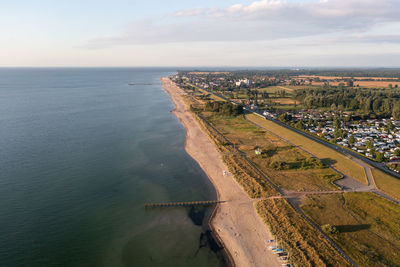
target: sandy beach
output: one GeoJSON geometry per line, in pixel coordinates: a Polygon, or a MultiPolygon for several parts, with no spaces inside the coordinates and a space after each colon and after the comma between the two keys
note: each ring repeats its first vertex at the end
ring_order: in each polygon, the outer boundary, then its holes
{"type": "Polygon", "coordinates": [[[216,189],[219,199],[226,202],[219,204],[211,220],[211,228],[216,236],[218,237],[231,257],[235,266],[281,266],[276,256],[268,249],[265,241],[272,238],[266,226],[256,212],[254,205],[254,200],[248,197],[247,195],[236,182],[221,159],[217,150],[207,134],[203,131],[186,106],[182,98],[183,90],[179,88],[168,78],[162,78],[163,87],[169,94],[176,108],[173,112],[184,126],[187,132],[185,149],[190,156],[195,159],[208,176],[216,189]]]}

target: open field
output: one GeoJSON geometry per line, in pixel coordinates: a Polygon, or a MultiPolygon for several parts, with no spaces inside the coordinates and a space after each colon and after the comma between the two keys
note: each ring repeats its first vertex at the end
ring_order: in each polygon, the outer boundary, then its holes
{"type": "Polygon", "coordinates": [[[250,120],[255,122],[282,137],[301,147],[314,155],[319,158],[324,162],[332,166],[336,169],[345,174],[365,184],[367,183],[365,174],[363,168],[359,165],[346,157],[330,148],[309,139],[303,136],[277,124],[268,120],[262,118],[253,114],[246,115],[249,120],[250,120]]]}
{"type": "Polygon", "coordinates": [[[257,211],[268,226],[273,235],[279,240],[279,244],[284,250],[289,252],[290,260],[296,263],[296,266],[350,266],[350,265],[322,235],[308,224],[287,202],[285,199],[272,199],[260,201],[256,205],[257,211]]]}
{"type": "Polygon", "coordinates": [[[268,86],[270,87],[261,88],[257,89],[258,91],[270,93],[275,93],[281,91],[285,91],[289,93],[293,92],[295,90],[292,88],[281,86],[268,86]]]}
{"type": "Polygon", "coordinates": [[[256,126],[246,120],[241,116],[233,117],[213,115],[212,113],[207,113],[207,118],[227,139],[233,143],[265,174],[279,187],[290,190],[305,191],[338,190],[338,188],[332,182],[342,177],[319,161],[319,160],[312,157],[301,150],[285,142],[271,133],[261,130],[256,126]],[[262,150],[262,155],[256,155],[254,151],[257,147],[262,150]]]}
{"type": "Polygon", "coordinates": [[[299,103],[299,101],[294,100],[296,99],[286,98],[275,98],[270,100],[273,102],[283,104],[290,104],[290,105],[295,103],[295,101],[298,105],[299,103]]]}
{"type": "Polygon", "coordinates": [[[371,168],[372,172],[377,188],[389,195],[398,200],[400,200],[400,179],[398,179],[379,170],[374,168],[371,168]]]}
{"type": "Polygon", "coordinates": [[[400,210],[396,204],[379,197],[371,193],[347,193],[343,194],[333,194],[308,196],[301,208],[320,226],[328,224],[332,225],[337,229],[338,233],[329,233],[328,235],[354,260],[361,266],[399,266],[400,260],[400,218],[400,210]]]}
{"type": "MultiPolygon", "coordinates": [[[[354,81],[354,86],[366,87],[371,88],[388,88],[390,83],[392,86],[396,86],[394,85],[400,86],[400,82],[388,81],[354,81]]],[[[343,82],[337,81],[333,81],[328,83],[333,86],[337,86],[341,83],[345,83],[343,82]]],[[[314,82],[311,84],[316,85],[324,85],[324,82],[314,82]]]]}
{"type": "Polygon", "coordinates": [[[351,79],[349,78],[356,79],[361,79],[359,80],[365,79],[382,80],[396,79],[398,78],[378,77],[350,77],[332,76],[325,76],[307,75],[303,75],[295,77],[298,78],[315,78],[319,77],[321,79],[351,79]]]}

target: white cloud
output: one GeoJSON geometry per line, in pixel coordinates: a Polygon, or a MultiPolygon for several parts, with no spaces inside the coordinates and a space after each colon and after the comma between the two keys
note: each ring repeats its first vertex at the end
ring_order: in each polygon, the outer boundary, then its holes
{"type": "Polygon", "coordinates": [[[340,33],[347,34],[351,33],[362,34],[367,34],[368,30],[376,25],[400,21],[400,7],[396,0],[337,0],[296,3],[280,0],[263,0],[254,2],[248,5],[238,4],[223,9],[209,8],[185,9],[164,18],[159,18],[135,23],[124,33],[118,36],[98,38],[89,42],[89,47],[97,47],[128,44],[153,44],[177,42],[247,41],[274,40],[284,38],[293,38],[319,35],[329,33],[340,33]]]}
{"type": "MultiPolygon", "coordinates": [[[[291,65],[290,62],[296,62],[300,65],[324,65],[325,61],[331,65],[347,65],[351,66],[367,64],[369,62],[391,65],[396,64],[400,58],[400,19],[397,15],[400,11],[400,7],[395,0],[326,0],[298,3],[281,0],[265,0],[254,2],[248,5],[238,4],[222,9],[212,7],[180,10],[162,17],[137,22],[129,26],[124,33],[115,36],[92,39],[85,46],[90,48],[122,50],[130,47],[136,51],[152,47],[154,55],[164,54],[160,51],[168,51],[172,62],[188,62],[187,65],[219,65],[223,64],[234,65],[291,65]]],[[[159,59],[166,57],[156,56],[159,59]]]]}

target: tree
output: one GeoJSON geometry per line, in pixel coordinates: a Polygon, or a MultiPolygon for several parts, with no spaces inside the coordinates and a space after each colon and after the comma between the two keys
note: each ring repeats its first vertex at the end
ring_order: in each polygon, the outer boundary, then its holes
{"type": "Polygon", "coordinates": [[[353,80],[349,79],[346,81],[346,85],[349,87],[353,87],[354,85],[354,84],[353,80]]]}
{"type": "Polygon", "coordinates": [[[372,138],[371,140],[369,140],[366,144],[367,148],[371,149],[371,151],[374,147],[374,142],[372,138]]]}
{"type": "Polygon", "coordinates": [[[351,135],[350,137],[349,135],[348,141],[349,145],[353,146],[355,141],[355,139],[353,135],[351,135]]]}
{"type": "Polygon", "coordinates": [[[400,118],[400,104],[399,102],[395,104],[392,111],[392,116],[395,118],[393,119],[399,120],[400,118]]]}
{"type": "Polygon", "coordinates": [[[303,122],[299,120],[299,122],[298,120],[295,124],[295,128],[300,129],[304,129],[304,127],[303,122]]]}
{"type": "Polygon", "coordinates": [[[376,155],[376,161],[378,162],[382,162],[384,159],[384,154],[381,152],[377,152],[376,155]]]}
{"type": "Polygon", "coordinates": [[[334,120],[334,126],[335,130],[339,130],[341,127],[341,122],[338,116],[336,116],[334,120]]]}
{"type": "Polygon", "coordinates": [[[392,130],[394,129],[394,127],[391,121],[390,121],[387,123],[386,130],[389,134],[390,130],[392,130]]]}
{"type": "Polygon", "coordinates": [[[287,122],[291,120],[292,118],[292,116],[291,115],[287,113],[284,113],[280,115],[279,118],[280,121],[287,122]]]}

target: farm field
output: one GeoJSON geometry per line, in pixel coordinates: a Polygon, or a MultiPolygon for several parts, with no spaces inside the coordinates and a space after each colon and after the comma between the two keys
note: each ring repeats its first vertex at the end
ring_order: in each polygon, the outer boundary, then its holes
{"type": "Polygon", "coordinates": [[[337,232],[333,231],[327,234],[349,255],[361,266],[397,266],[400,261],[400,219],[400,211],[397,205],[371,193],[346,193],[342,194],[338,194],[318,195],[308,196],[301,207],[308,216],[321,227],[328,224],[334,226],[337,232]]]}
{"type": "Polygon", "coordinates": [[[319,158],[324,162],[332,166],[336,169],[345,174],[365,184],[367,183],[364,171],[362,167],[356,163],[352,161],[343,155],[323,145],[309,139],[301,135],[283,127],[273,122],[264,119],[254,114],[250,114],[246,116],[250,120],[262,126],[280,136],[301,147],[319,158]]]}
{"type": "Polygon", "coordinates": [[[371,169],[377,188],[378,188],[389,195],[399,200],[400,200],[400,179],[398,179],[379,170],[374,168],[371,169]]]}

